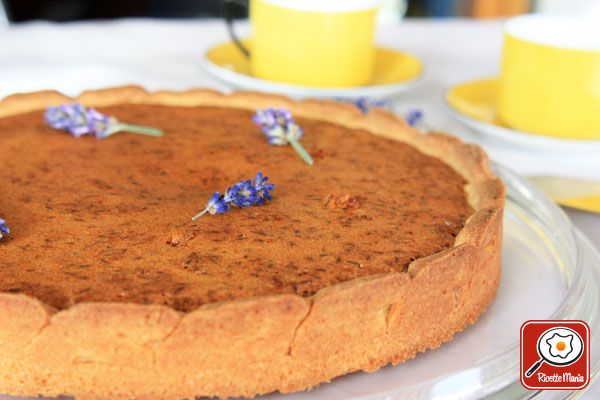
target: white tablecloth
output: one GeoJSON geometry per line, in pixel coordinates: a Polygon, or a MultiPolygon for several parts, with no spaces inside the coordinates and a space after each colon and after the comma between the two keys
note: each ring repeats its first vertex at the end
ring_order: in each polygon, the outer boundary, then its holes
{"type": "MultiPolygon", "coordinates": [[[[60,25],[41,22],[14,26],[0,32],[0,97],[16,92],[55,89],[74,96],[82,90],[124,84],[137,83],[151,90],[162,89],[184,89],[192,87],[209,87],[222,90],[229,89],[199,69],[198,59],[203,49],[226,38],[226,31],[221,21],[120,20],[112,22],[93,22],[64,24],[60,25]]],[[[423,109],[429,124],[467,137],[468,130],[450,118],[442,108],[441,93],[448,85],[475,78],[493,76],[498,72],[501,43],[500,21],[476,22],[464,20],[436,21],[423,21],[415,20],[381,29],[378,34],[378,43],[412,52],[424,60],[427,69],[425,81],[418,87],[401,96],[398,101],[401,107],[423,109]]],[[[574,222],[600,248],[600,216],[571,210],[566,211],[574,222]]],[[[526,164],[503,152],[491,152],[497,160],[524,172],[528,172],[526,164]]],[[[588,400],[600,398],[600,383],[596,383],[584,397],[588,400]]]]}

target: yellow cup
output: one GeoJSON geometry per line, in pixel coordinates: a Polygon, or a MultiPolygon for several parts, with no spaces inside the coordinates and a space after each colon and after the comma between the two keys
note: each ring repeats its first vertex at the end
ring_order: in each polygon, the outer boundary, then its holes
{"type": "Polygon", "coordinates": [[[559,17],[527,15],[511,19],[504,25],[504,47],[500,77],[498,105],[498,115],[505,124],[520,130],[536,133],[570,138],[591,139],[600,139],[600,25],[589,22],[559,17]]]}
{"type": "Polygon", "coordinates": [[[511,19],[504,25],[504,44],[499,85],[498,114],[503,123],[516,129],[529,132],[561,137],[587,139],[600,139],[600,24],[560,17],[528,15],[511,19]]]}
{"type": "Polygon", "coordinates": [[[265,79],[301,85],[328,87],[360,86],[369,84],[372,79],[375,57],[374,30],[379,0],[250,0],[250,17],[252,28],[252,41],[250,64],[253,75],[265,79]]]}

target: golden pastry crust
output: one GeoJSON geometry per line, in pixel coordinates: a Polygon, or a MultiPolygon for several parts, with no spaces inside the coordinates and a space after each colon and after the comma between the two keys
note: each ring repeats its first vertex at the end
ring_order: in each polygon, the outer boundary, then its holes
{"type": "MultiPolygon", "coordinates": [[[[144,398],[149,399],[244,396],[249,397],[278,390],[284,393],[306,389],[353,371],[374,371],[389,363],[397,364],[413,357],[416,353],[437,347],[476,320],[494,298],[499,283],[504,188],[500,180],[491,172],[486,155],[477,147],[440,133],[424,135],[406,125],[403,120],[386,111],[376,110],[364,115],[352,106],[325,101],[310,100],[295,102],[284,97],[248,92],[239,92],[228,95],[209,90],[148,93],[138,86],[83,92],[76,100],[90,106],[104,106],[127,103],[185,106],[217,106],[248,109],[267,107],[287,107],[297,116],[326,121],[409,143],[424,153],[443,160],[466,178],[469,203],[475,211],[456,238],[454,247],[411,262],[407,272],[371,276],[328,287],[307,298],[289,294],[210,304],[188,313],[181,313],[161,305],[82,303],[58,312],[32,297],[0,292],[0,393],[28,396],[41,394],[45,396],[72,395],[80,399],[144,398]]],[[[58,93],[48,91],[9,96],[0,102],[0,117],[19,114],[72,100],[58,93]]]]}

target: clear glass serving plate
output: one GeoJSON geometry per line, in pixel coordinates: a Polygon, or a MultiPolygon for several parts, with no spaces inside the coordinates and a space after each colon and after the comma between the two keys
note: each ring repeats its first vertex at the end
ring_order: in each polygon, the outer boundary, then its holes
{"type": "MultiPolygon", "coordinates": [[[[489,398],[495,400],[526,399],[564,399],[577,394],[563,391],[528,392],[519,383],[519,333],[521,324],[527,319],[579,319],[587,321],[591,329],[591,369],[596,374],[600,366],[600,255],[584,236],[573,226],[563,212],[537,188],[502,167],[496,167],[496,171],[503,179],[507,187],[503,253],[503,273],[498,296],[478,322],[455,336],[454,340],[437,349],[420,354],[414,359],[394,367],[386,367],[375,373],[355,373],[334,380],[311,391],[286,395],[276,394],[260,397],[260,400],[380,400],[422,399],[452,400],[489,398]]],[[[14,397],[0,396],[0,400],[14,400],[14,397]]]]}

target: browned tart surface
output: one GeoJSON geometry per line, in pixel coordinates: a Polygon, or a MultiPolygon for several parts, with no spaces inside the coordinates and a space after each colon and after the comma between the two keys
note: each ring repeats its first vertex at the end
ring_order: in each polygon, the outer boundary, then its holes
{"type": "Polygon", "coordinates": [[[327,286],[364,276],[405,270],[410,261],[449,248],[473,210],[467,202],[463,178],[444,162],[423,154],[409,145],[319,121],[299,119],[305,131],[302,144],[315,157],[315,166],[307,166],[289,146],[270,146],[252,120],[250,111],[207,107],[192,108],[139,105],[127,105],[99,109],[126,122],[161,127],[166,133],[161,139],[123,133],[104,140],[87,137],[78,139],[44,125],[42,111],[0,119],[0,213],[12,230],[0,243],[0,292],[26,293],[62,310],[78,302],[97,301],[165,304],[186,312],[206,303],[280,293],[296,293],[306,297],[327,286]],[[276,185],[273,201],[268,206],[234,209],[223,215],[205,215],[193,223],[190,218],[203,209],[212,193],[255,175],[260,170],[276,185]]]}

